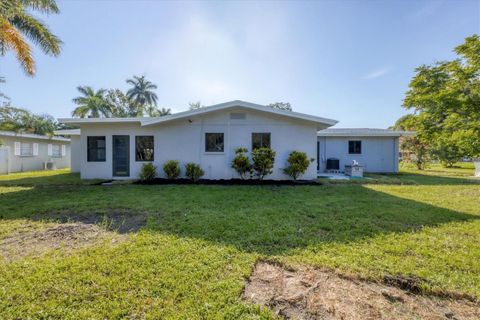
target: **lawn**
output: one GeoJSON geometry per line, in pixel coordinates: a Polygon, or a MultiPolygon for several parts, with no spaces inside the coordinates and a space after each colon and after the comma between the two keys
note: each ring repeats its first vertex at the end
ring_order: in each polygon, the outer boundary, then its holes
{"type": "Polygon", "coordinates": [[[76,319],[158,318],[173,319],[275,318],[270,311],[245,302],[240,298],[244,283],[257,259],[277,261],[293,268],[309,265],[351,276],[381,281],[387,275],[419,277],[422,290],[426,293],[467,295],[475,299],[480,298],[480,180],[468,177],[473,174],[473,167],[445,169],[434,166],[425,171],[404,168],[399,175],[373,175],[357,183],[327,184],[315,186],[275,186],[137,185],[127,184],[108,186],[93,185],[94,181],[80,181],[78,176],[64,171],[15,174],[0,177],[0,240],[57,225],[67,217],[74,221],[83,215],[97,215],[107,220],[116,212],[126,216],[141,215],[146,217],[146,224],[136,232],[110,232],[107,236],[87,247],[52,249],[39,255],[4,261],[0,264],[0,319],[49,318],[76,319]]]}

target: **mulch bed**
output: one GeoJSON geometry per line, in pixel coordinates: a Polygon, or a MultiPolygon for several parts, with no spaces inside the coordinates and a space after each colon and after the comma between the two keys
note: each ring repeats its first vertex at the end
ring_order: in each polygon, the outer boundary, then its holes
{"type": "Polygon", "coordinates": [[[149,181],[143,181],[139,180],[134,182],[134,184],[157,185],[186,185],[190,184],[209,185],[273,185],[277,186],[278,185],[294,186],[301,185],[319,185],[322,183],[312,180],[268,180],[248,179],[244,180],[240,179],[228,179],[215,180],[201,179],[197,182],[193,182],[192,180],[183,178],[171,180],[163,178],[156,178],[149,181]]]}

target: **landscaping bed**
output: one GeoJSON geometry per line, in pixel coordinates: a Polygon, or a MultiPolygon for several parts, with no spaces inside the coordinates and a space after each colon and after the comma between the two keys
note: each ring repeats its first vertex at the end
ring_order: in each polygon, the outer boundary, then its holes
{"type": "Polygon", "coordinates": [[[191,184],[210,185],[248,185],[252,186],[259,185],[286,185],[290,186],[301,185],[320,185],[321,183],[315,180],[270,180],[266,179],[262,180],[256,179],[224,179],[219,180],[201,179],[197,181],[193,181],[189,179],[185,179],[181,178],[177,179],[155,178],[156,179],[145,181],[139,180],[134,182],[134,184],[159,185],[187,185],[191,184]]]}

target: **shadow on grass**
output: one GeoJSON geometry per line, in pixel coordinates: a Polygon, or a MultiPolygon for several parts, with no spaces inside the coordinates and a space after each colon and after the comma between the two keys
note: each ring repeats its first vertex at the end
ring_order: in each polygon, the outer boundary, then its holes
{"type": "Polygon", "coordinates": [[[102,216],[107,212],[118,210],[131,216],[137,214],[146,215],[147,224],[141,229],[154,233],[172,234],[181,237],[196,238],[223,245],[230,245],[247,252],[255,252],[266,255],[278,255],[290,250],[330,242],[347,242],[393,232],[414,232],[426,227],[457,221],[477,220],[478,216],[397,197],[358,185],[330,186],[217,186],[175,185],[155,186],[126,185],[122,186],[57,186],[34,188],[0,195],[1,219],[55,220],[60,222],[71,221],[98,223],[102,219],[92,219],[90,215],[102,216]]]}
{"type": "Polygon", "coordinates": [[[80,180],[80,173],[55,173],[51,175],[39,176],[29,176],[28,173],[15,173],[8,175],[0,175],[0,186],[37,186],[60,185],[89,185],[97,183],[102,179],[80,180]]]}

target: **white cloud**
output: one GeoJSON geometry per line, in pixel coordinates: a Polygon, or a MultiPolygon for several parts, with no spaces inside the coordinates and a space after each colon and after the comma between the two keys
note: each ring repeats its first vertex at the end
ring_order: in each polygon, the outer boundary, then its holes
{"type": "Polygon", "coordinates": [[[375,79],[383,76],[389,73],[390,72],[390,68],[382,68],[373,71],[365,75],[363,78],[367,80],[375,79]]]}

